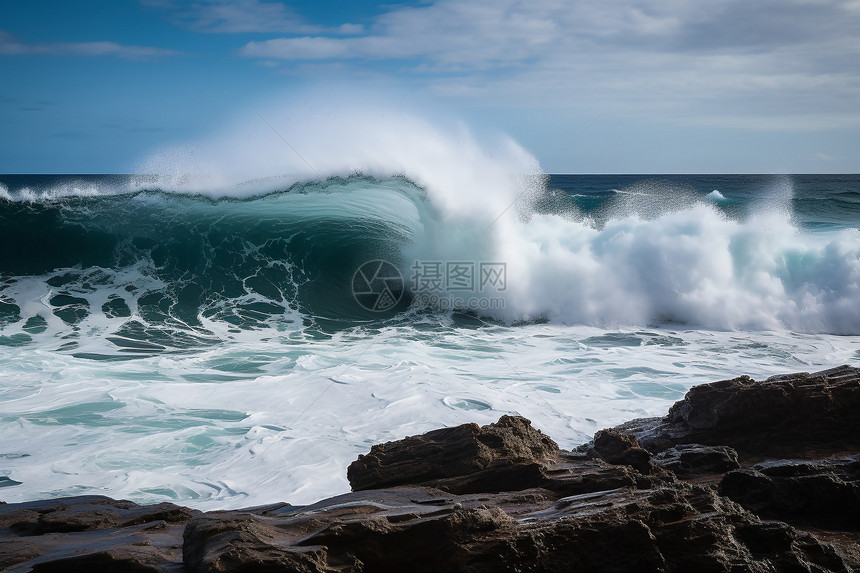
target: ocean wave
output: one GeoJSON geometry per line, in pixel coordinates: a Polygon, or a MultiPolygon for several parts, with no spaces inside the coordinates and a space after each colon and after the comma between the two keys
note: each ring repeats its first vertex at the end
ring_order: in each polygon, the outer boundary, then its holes
{"type": "Polygon", "coordinates": [[[492,295],[497,305],[449,305],[435,310],[465,310],[510,324],[540,320],[600,326],[670,323],[715,329],[774,329],[851,334],[860,333],[860,231],[807,233],[776,212],[733,221],[708,202],[681,203],[660,213],[620,212],[617,205],[605,207],[611,215],[598,223],[587,217],[531,211],[519,203],[516,216],[492,217],[448,219],[432,206],[432,192],[403,177],[384,179],[356,175],[293,185],[289,189],[248,198],[215,199],[154,191],[95,197],[55,198],[47,202],[0,202],[2,242],[17,246],[0,254],[0,319],[7,342],[18,344],[46,333],[54,339],[69,335],[64,348],[80,352],[85,345],[81,332],[98,332],[106,342],[130,354],[144,354],[216,343],[244,330],[333,330],[392,319],[429,294],[465,301],[492,295]],[[399,272],[405,289],[404,298],[381,314],[365,307],[355,296],[354,276],[364,262],[388,260],[399,272]],[[491,293],[473,280],[471,290],[413,280],[417,264],[433,264],[442,270],[449,262],[466,263],[475,274],[483,263],[495,263],[506,281],[491,293]]]}
{"type": "Polygon", "coordinates": [[[302,141],[301,153],[292,153],[258,120],[249,134],[248,124],[195,144],[164,149],[141,164],[141,175],[122,178],[68,178],[41,189],[30,186],[4,191],[0,199],[0,241],[13,247],[0,252],[0,343],[20,345],[41,337],[66,350],[94,355],[114,350],[140,355],[218,343],[249,331],[327,333],[354,326],[408,320],[425,311],[463,311],[510,324],[545,321],[606,327],[671,323],[706,329],[787,330],[844,334],[860,334],[860,232],[855,228],[809,232],[797,226],[791,178],[779,178],[744,215],[730,218],[722,203],[670,180],[646,179],[602,195],[592,207],[582,208],[582,197],[551,189],[534,159],[506,137],[480,138],[461,127],[435,123],[405,114],[395,122],[379,111],[365,110],[332,119],[273,115],[267,123],[302,141]],[[358,274],[364,263],[399,272],[402,291],[385,292],[386,304],[370,308],[356,291],[361,279],[371,295],[378,278],[358,274]],[[459,269],[458,281],[444,273],[459,269]]]}

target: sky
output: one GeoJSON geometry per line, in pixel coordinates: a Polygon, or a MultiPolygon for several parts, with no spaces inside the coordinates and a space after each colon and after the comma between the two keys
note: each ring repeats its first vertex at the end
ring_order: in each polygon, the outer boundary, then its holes
{"type": "Polygon", "coordinates": [[[860,173],[860,0],[524,0],[428,0],[415,2],[212,0],[116,0],[94,1],[1,0],[0,9],[0,173],[128,173],[158,146],[198,139],[264,100],[288,104],[295,94],[347,93],[352,87],[409,105],[420,115],[424,107],[441,110],[476,130],[504,131],[535,156],[549,173],[860,173]]]}

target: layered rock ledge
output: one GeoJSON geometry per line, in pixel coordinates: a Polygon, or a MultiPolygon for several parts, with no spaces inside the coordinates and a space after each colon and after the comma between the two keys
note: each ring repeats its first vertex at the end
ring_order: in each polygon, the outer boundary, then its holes
{"type": "Polygon", "coordinates": [[[374,446],[346,470],[354,492],[300,507],[282,503],[240,510],[203,513],[170,504],[146,506],[94,496],[0,505],[0,567],[10,571],[366,572],[625,571],[684,572],[786,571],[847,572],[860,569],[860,369],[846,366],[812,374],[803,373],[757,381],[744,377],[695,387],[662,418],[636,420],[597,433],[592,442],[566,452],[524,418],[510,415],[484,427],[468,424],[374,446]]]}

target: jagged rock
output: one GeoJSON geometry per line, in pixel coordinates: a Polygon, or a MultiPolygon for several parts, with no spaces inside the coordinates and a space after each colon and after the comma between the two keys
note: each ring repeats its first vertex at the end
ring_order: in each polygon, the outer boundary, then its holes
{"type": "MultiPolygon", "coordinates": [[[[33,542],[42,555],[28,562],[3,562],[14,571],[128,571],[249,572],[270,571],[299,572],[395,571],[428,572],[580,571],[584,572],[659,571],[849,571],[859,563],[845,560],[830,546],[783,523],[763,523],[754,515],[708,488],[671,480],[649,489],[617,488],[569,497],[539,488],[516,493],[453,495],[430,488],[401,487],[350,493],[302,508],[280,504],[266,508],[198,514],[186,527],[151,524],[16,538],[33,542]]],[[[599,460],[570,461],[632,472],[628,467],[610,466],[599,460]]]]}
{"type": "Polygon", "coordinates": [[[812,374],[804,373],[775,376],[759,382],[746,376],[692,387],[683,400],[673,405],[666,417],[635,420],[618,426],[616,430],[635,435],[643,447],[655,454],[679,444],[725,445],[734,448],[742,460],[757,460],[779,457],[798,457],[813,458],[860,449],[860,369],[848,365],[812,374]]]}
{"type": "Polygon", "coordinates": [[[657,454],[653,459],[654,463],[663,468],[673,472],[677,476],[684,479],[710,474],[723,474],[740,467],[737,454],[732,448],[725,446],[707,446],[699,444],[680,444],[657,454]]]}
{"type": "Polygon", "coordinates": [[[398,488],[340,496],[327,501],[281,515],[275,513],[264,515],[234,514],[222,517],[207,515],[190,522],[185,534],[185,566],[191,572],[240,571],[290,571],[313,572],[350,571],[455,571],[469,553],[459,543],[513,524],[513,520],[500,509],[482,507],[475,500],[467,509],[451,498],[439,499],[438,492],[428,489],[398,488]]]}
{"type": "Polygon", "coordinates": [[[369,454],[360,456],[349,468],[348,477],[355,491],[401,485],[421,485],[456,494],[510,492],[540,487],[564,495],[572,495],[622,487],[652,487],[653,480],[623,466],[638,466],[648,471],[652,468],[646,452],[640,448],[627,448],[630,464],[619,461],[615,465],[562,453],[551,439],[531,427],[530,422],[522,417],[502,416],[498,422],[481,427],[469,424],[373,446],[369,454]],[[645,461],[636,456],[644,453],[645,461]]]}
{"type": "Polygon", "coordinates": [[[188,572],[245,571],[298,571],[319,573],[341,571],[422,572],[589,571],[732,571],[742,567],[746,571],[849,571],[848,567],[833,548],[785,524],[763,523],[755,516],[709,489],[676,481],[667,486],[645,490],[617,489],[557,499],[545,493],[449,496],[432,489],[403,487],[351,493],[312,506],[257,515],[249,514],[204,515],[190,522],[185,534],[185,565],[188,572]]]}
{"type": "Polygon", "coordinates": [[[724,476],[720,485],[720,493],[736,501],[748,509],[762,516],[786,520],[804,520],[823,527],[838,528],[860,531],[860,454],[846,457],[811,462],[779,460],[758,464],[752,467],[730,472],[724,476]]]}
{"type": "Polygon", "coordinates": [[[473,423],[432,431],[420,436],[413,436],[397,441],[373,446],[367,455],[362,455],[348,467],[347,476],[354,491],[387,487],[405,484],[425,484],[442,479],[473,474],[488,469],[498,470],[502,468],[513,476],[513,482],[520,480],[519,473],[533,474],[539,471],[539,467],[558,458],[559,448],[553,440],[531,427],[530,420],[517,416],[502,416],[498,422],[480,427],[473,423]]]}
{"type": "Polygon", "coordinates": [[[636,437],[613,429],[605,429],[597,432],[594,437],[591,449],[594,455],[614,465],[626,465],[634,468],[642,474],[653,474],[656,468],[652,462],[650,453],[641,447],[636,437]]]}

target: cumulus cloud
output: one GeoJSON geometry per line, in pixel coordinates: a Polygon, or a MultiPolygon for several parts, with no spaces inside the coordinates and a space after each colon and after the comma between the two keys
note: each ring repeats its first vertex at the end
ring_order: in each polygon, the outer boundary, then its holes
{"type": "Polygon", "coordinates": [[[320,35],[309,35],[248,43],[239,53],[246,56],[296,60],[346,58],[389,59],[394,60],[420,57],[428,62],[446,67],[482,67],[505,65],[543,54],[545,50],[561,33],[558,23],[552,20],[552,11],[538,9],[547,7],[539,3],[533,4],[475,1],[445,1],[427,6],[402,7],[381,15],[369,33],[343,38],[320,35]]]}
{"type": "Polygon", "coordinates": [[[58,42],[46,43],[24,43],[5,31],[0,31],[0,55],[37,55],[60,56],[111,56],[131,60],[142,60],[155,59],[182,54],[180,52],[163,48],[143,46],[124,45],[108,41],[102,41],[67,43],[58,42]]]}
{"type": "Polygon", "coordinates": [[[440,0],[429,5],[397,7],[378,17],[373,28],[355,38],[296,37],[248,43],[245,50],[246,55],[288,59],[309,59],[333,57],[334,47],[319,52],[311,39],[338,47],[339,56],[354,58],[398,59],[421,56],[443,63],[466,63],[479,67],[486,64],[514,64],[536,56],[542,59],[552,55],[588,55],[607,49],[616,51],[633,48],[653,52],[695,52],[714,51],[750,52],[843,39],[857,47],[855,32],[860,21],[860,12],[843,0],[763,0],[753,3],[742,0],[718,0],[705,4],[688,0],[608,0],[598,3],[575,0],[533,0],[529,2],[490,0],[440,0]]]}
{"type": "Polygon", "coordinates": [[[291,62],[344,61],[367,67],[392,65],[425,80],[430,91],[447,97],[481,101],[485,105],[540,105],[569,107],[572,102],[589,102],[598,109],[608,102],[619,113],[664,112],[678,122],[773,129],[812,129],[843,125],[860,126],[860,34],[860,10],[855,0],[716,0],[706,3],[689,0],[607,0],[598,3],[581,0],[439,0],[416,6],[396,6],[378,17],[365,32],[347,37],[328,33],[296,32],[276,38],[246,43],[238,52],[244,57],[291,62]]]}

